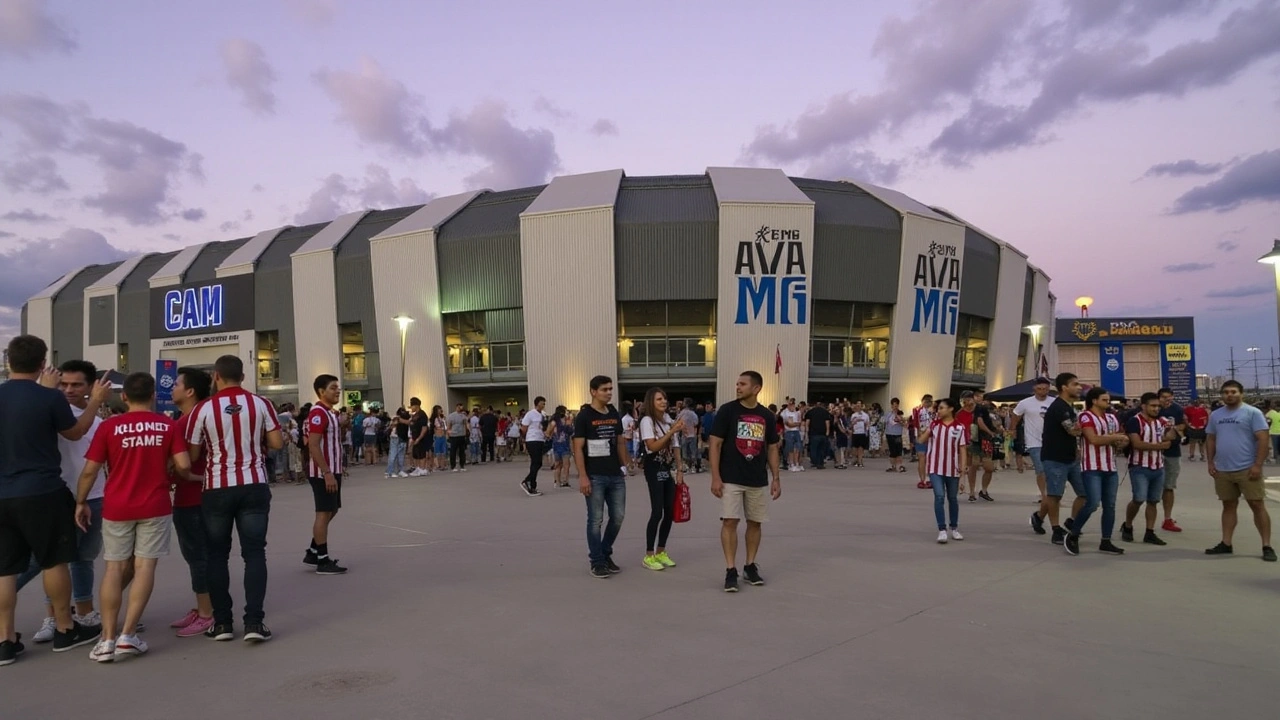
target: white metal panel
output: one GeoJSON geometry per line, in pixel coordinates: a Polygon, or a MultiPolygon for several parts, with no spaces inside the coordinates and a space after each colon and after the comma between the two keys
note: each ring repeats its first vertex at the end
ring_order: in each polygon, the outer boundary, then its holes
{"type": "Polygon", "coordinates": [[[59,292],[68,284],[81,272],[87,267],[82,266],[77,269],[67,273],[32,297],[31,300],[43,299],[50,300],[54,299],[59,292]]]}
{"type": "Polygon", "coordinates": [[[108,289],[117,289],[120,285],[136,268],[140,262],[150,255],[149,253],[132,257],[123,261],[120,265],[86,289],[86,297],[91,296],[98,297],[107,293],[93,292],[108,289]]]}
{"type": "Polygon", "coordinates": [[[294,254],[291,260],[295,342],[299,399],[306,402],[312,399],[311,384],[316,376],[326,373],[342,378],[343,374],[342,356],[337,316],[336,287],[333,250],[326,250],[305,254],[294,254]]]}
{"type": "Polygon", "coordinates": [[[433,404],[445,404],[447,385],[444,339],[440,307],[435,231],[431,228],[414,233],[374,239],[370,244],[379,356],[384,397],[389,406],[407,405],[409,397],[419,397],[429,407],[433,404]],[[414,321],[407,326],[404,338],[405,361],[403,387],[401,383],[401,330],[393,318],[406,315],[414,321]]]}
{"type": "Polygon", "coordinates": [[[1054,299],[1050,291],[1050,281],[1047,275],[1037,269],[1033,277],[1033,287],[1031,321],[1043,326],[1040,340],[1041,350],[1047,355],[1050,371],[1050,378],[1058,372],[1056,343],[1054,337],[1056,310],[1054,299]]]}
{"type": "Polygon", "coordinates": [[[187,271],[194,262],[207,243],[202,243],[197,245],[189,246],[180,251],[148,280],[151,288],[164,287],[181,284],[184,276],[187,271]]]}
{"type": "Polygon", "coordinates": [[[882,187],[858,180],[842,179],[841,182],[847,182],[861,188],[882,202],[891,207],[903,215],[913,215],[946,223],[956,223],[952,219],[941,214],[924,204],[899,191],[882,187]]]}
{"type": "Polygon", "coordinates": [[[333,251],[346,236],[369,211],[363,210],[345,214],[334,220],[309,239],[297,250],[293,253],[293,257],[315,252],[333,251]]]}
{"type": "Polygon", "coordinates": [[[522,277],[527,371],[530,396],[544,395],[552,407],[560,403],[573,408],[589,402],[589,379],[597,374],[617,379],[617,340],[614,259],[614,212],[612,208],[521,216],[522,277]],[[565,292],[573,292],[573,302],[565,302],[565,292]]]}
{"type": "Polygon", "coordinates": [[[524,212],[522,216],[553,212],[591,209],[614,206],[623,173],[621,169],[610,170],[574,175],[555,177],[524,212]]]}
{"type": "Polygon", "coordinates": [[[718,202],[722,205],[729,203],[814,205],[812,200],[794,185],[782,171],[777,169],[718,167],[710,167],[707,171],[713,186],[718,202]]]}
{"type": "MultiPolygon", "coordinates": [[[[765,378],[759,401],[765,404],[778,403],[786,396],[807,397],[810,350],[810,324],[814,219],[814,204],[804,195],[805,202],[748,204],[735,202],[720,202],[716,360],[718,403],[733,401],[738,376],[749,369],[758,372],[765,378]],[[773,305],[757,314],[749,291],[766,287],[773,282],[775,297],[765,296],[762,306],[773,305]],[[774,374],[777,354],[782,356],[781,373],[774,374]],[[799,256],[792,255],[793,248],[799,248],[799,256]],[[795,259],[802,260],[802,265],[788,262],[795,259]],[[773,229],[784,233],[775,238],[773,229]],[[759,260],[762,253],[769,266],[759,260]],[[739,263],[750,259],[751,265],[739,263]]],[[[718,171],[711,169],[713,183],[717,182],[718,171]]],[[[718,197],[722,186],[716,185],[718,197]]]]}
{"type": "Polygon", "coordinates": [[[1027,259],[1003,243],[1000,252],[996,309],[988,348],[986,385],[988,389],[997,389],[1016,383],[1018,352],[1023,331],[1022,321],[1026,282],[1027,259]]]}
{"type": "Polygon", "coordinates": [[[429,231],[433,232],[468,205],[473,200],[485,191],[474,191],[434,199],[388,229],[375,236],[371,241],[376,241],[406,235],[429,231]]]}
{"type": "MultiPolygon", "coordinates": [[[[104,280],[108,280],[119,272],[118,268],[84,291],[82,333],[83,359],[92,363],[100,369],[116,368],[118,363],[117,353],[118,347],[114,339],[118,337],[119,318],[118,295],[118,285],[128,273],[121,275],[110,284],[104,284],[104,280]],[[111,296],[115,310],[113,321],[112,344],[90,345],[90,309],[93,299],[111,296]]],[[[129,269],[130,273],[142,256],[127,261],[121,266],[130,265],[129,269]]]]}
{"type": "Polygon", "coordinates": [[[942,221],[908,213],[904,216],[901,267],[902,276],[893,318],[890,353],[890,381],[887,395],[901,398],[905,405],[912,405],[926,393],[945,398],[950,392],[956,342],[955,325],[959,310],[959,279],[961,275],[965,240],[965,227],[948,220],[942,221]],[[938,305],[928,314],[926,302],[936,294],[938,305]]]}
{"type": "Polygon", "coordinates": [[[275,229],[260,232],[238,248],[220,264],[215,273],[217,278],[252,273],[260,256],[281,233],[293,226],[283,226],[275,229]]]}
{"type": "Polygon", "coordinates": [[[52,305],[53,301],[52,297],[38,297],[27,301],[27,334],[41,338],[48,344],[52,344],[53,319],[52,305]]]}

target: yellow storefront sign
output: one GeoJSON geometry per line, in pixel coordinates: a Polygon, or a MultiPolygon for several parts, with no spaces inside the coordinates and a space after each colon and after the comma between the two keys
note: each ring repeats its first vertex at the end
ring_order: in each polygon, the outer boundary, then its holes
{"type": "Polygon", "coordinates": [[[1169,343],[1165,345],[1165,359],[1169,362],[1187,362],[1192,360],[1191,343],[1169,343]]]}

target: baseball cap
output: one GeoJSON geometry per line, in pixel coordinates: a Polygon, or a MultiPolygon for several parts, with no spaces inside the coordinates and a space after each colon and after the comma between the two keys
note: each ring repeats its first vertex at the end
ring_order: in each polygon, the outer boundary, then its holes
{"type": "Polygon", "coordinates": [[[974,392],[971,390],[965,390],[960,394],[961,399],[968,399],[974,397],[974,392]]]}

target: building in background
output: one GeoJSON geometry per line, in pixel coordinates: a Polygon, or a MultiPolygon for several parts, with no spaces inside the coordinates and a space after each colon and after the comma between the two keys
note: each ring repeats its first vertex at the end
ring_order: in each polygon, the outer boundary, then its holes
{"type": "Polygon", "coordinates": [[[1104,387],[1113,393],[1132,398],[1167,387],[1173,390],[1178,401],[1184,402],[1198,395],[1195,366],[1194,317],[1137,318],[1058,318],[1054,338],[1057,345],[1058,370],[1076,374],[1082,383],[1104,387]]]}
{"type": "Polygon", "coordinates": [[[637,398],[656,383],[674,395],[732,400],[737,374],[751,368],[765,375],[765,402],[791,396],[913,402],[925,393],[940,395],[971,387],[1003,387],[1032,376],[1042,350],[1052,363],[1051,321],[1056,307],[1047,276],[1012,246],[945,210],[868,183],[794,178],[772,169],[712,168],[700,175],[628,177],[621,169],[559,177],[544,186],[439,197],[422,206],[350,213],[325,224],[270,229],[247,238],[213,242],[72,271],[29,300],[22,310],[23,330],[49,339],[54,361],[84,357],[107,369],[156,372],[158,360],[205,367],[227,352],[245,358],[249,388],[279,401],[308,398],[310,378],[325,372],[341,376],[347,402],[382,401],[394,407],[411,395],[433,403],[527,406],[532,395],[572,407],[588,401],[588,379],[599,373],[617,378],[621,398],[637,398]]]}

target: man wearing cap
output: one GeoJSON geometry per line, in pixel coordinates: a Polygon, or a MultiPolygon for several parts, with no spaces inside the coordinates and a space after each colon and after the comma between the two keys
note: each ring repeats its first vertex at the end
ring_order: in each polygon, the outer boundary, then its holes
{"type": "Polygon", "coordinates": [[[1020,421],[1024,424],[1024,445],[1032,463],[1040,496],[1040,502],[1044,502],[1045,492],[1045,477],[1044,468],[1041,458],[1041,452],[1045,413],[1053,400],[1049,395],[1050,382],[1048,378],[1039,377],[1034,380],[1033,396],[1023,399],[1015,406],[1011,432],[1015,431],[1020,421]]]}

